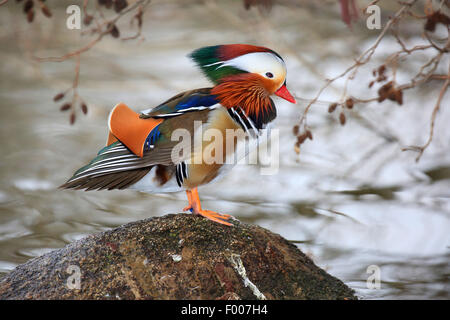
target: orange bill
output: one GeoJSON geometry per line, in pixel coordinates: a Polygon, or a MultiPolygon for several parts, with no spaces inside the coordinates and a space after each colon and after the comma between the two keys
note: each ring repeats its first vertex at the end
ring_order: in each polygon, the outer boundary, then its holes
{"type": "Polygon", "coordinates": [[[295,104],[296,102],[295,98],[293,97],[286,87],[286,85],[284,84],[275,92],[275,96],[276,95],[290,102],[295,104]]]}
{"type": "MultiPolygon", "coordinates": [[[[110,132],[115,138],[119,140],[135,154],[140,157],[143,157],[145,142],[151,131],[165,119],[143,119],[139,118],[139,114],[131,109],[123,103],[119,103],[112,110],[109,117],[109,126],[110,132]]],[[[110,140],[114,142],[113,139],[110,140]]]]}

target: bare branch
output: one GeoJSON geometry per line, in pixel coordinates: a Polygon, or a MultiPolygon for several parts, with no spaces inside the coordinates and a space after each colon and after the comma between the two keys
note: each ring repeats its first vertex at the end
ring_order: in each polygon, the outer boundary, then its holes
{"type": "Polygon", "coordinates": [[[443,98],[450,84],[450,63],[449,63],[447,79],[446,80],[441,88],[438,98],[432,112],[430,126],[430,130],[428,138],[425,144],[421,146],[409,146],[402,149],[402,151],[415,151],[419,153],[416,158],[416,162],[418,162],[422,156],[425,150],[431,143],[433,139],[435,124],[437,114],[440,109],[443,98]]]}

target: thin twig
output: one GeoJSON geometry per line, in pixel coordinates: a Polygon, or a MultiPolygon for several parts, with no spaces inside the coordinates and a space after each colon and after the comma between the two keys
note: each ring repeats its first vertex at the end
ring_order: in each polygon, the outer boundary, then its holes
{"type": "Polygon", "coordinates": [[[33,60],[40,62],[61,62],[66,60],[70,58],[81,54],[89,50],[102,40],[103,37],[111,32],[115,23],[122,17],[135,9],[140,6],[146,6],[151,0],[138,0],[137,2],[122,11],[116,15],[113,19],[106,21],[102,24],[102,28],[106,23],[107,27],[104,31],[97,30],[99,33],[97,37],[83,47],[77,50],[68,53],[61,56],[47,57],[39,57],[33,56],[33,60]]]}
{"type": "Polygon", "coordinates": [[[374,44],[365,51],[355,60],[354,64],[349,67],[344,71],[340,74],[330,79],[326,79],[325,84],[321,87],[316,95],[310,102],[305,109],[301,117],[300,121],[300,125],[305,123],[307,114],[312,105],[318,100],[324,90],[332,83],[338,79],[342,78],[350,72],[354,70],[353,77],[358,67],[368,62],[371,58],[379,44],[393,24],[402,16],[404,12],[407,8],[412,6],[417,0],[412,0],[401,7],[396,13],[393,18],[390,19],[380,34],[375,41],[374,44]]]}
{"type": "Polygon", "coordinates": [[[418,155],[416,158],[416,162],[418,162],[422,156],[427,147],[431,144],[434,135],[435,123],[437,114],[440,109],[443,98],[450,84],[450,63],[449,63],[447,79],[446,80],[441,88],[438,98],[432,112],[430,126],[430,130],[428,138],[425,144],[421,146],[409,146],[402,149],[402,151],[417,151],[418,155]]]}

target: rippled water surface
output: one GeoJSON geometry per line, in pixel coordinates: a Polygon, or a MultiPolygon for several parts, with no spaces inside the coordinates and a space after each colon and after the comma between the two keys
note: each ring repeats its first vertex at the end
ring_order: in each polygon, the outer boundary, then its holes
{"type": "MultiPolygon", "coordinates": [[[[206,86],[207,82],[186,56],[194,48],[219,43],[242,42],[263,44],[276,50],[285,58],[288,68],[288,87],[299,97],[313,97],[322,83],[317,74],[332,76],[345,69],[359,50],[367,48],[378,34],[356,27],[352,32],[333,14],[277,7],[263,20],[257,10],[247,12],[239,5],[220,9],[214,6],[187,5],[181,9],[170,2],[154,1],[145,16],[144,41],[123,41],[106,38],[81,57],[80,94],[88,103],[90,112],[84,117],[79,111],[75,125],[69,126],[68,114],[57,111],[60,107],[51,100],[54,95],[70,86],[74,75],[74,61],[38,64],[29,60],[30,55],[44,56],[59,55],[89,41],[78,32],[64,29],[63,10],[38,28],[25,23],[21,13],[10,6],[0,10],[1,81],[0,118],[1,155],[0,160],[0,273],[5,274],[21,263],[82,237],[133,221],[180,211],[186,204],[185,194],[148,195],[129,190],[121,191],[84,192],[57,189],[74,171],[92,158],[105,143],[107,114],[119,100],[137,110],[149,108],[183,90],[206,86]]],[[[292,128],[306,107],[302,99],[295,107],[276,98],[278,117],[274,125],[279,131],[279,167],[274,175],[261,175],[261,165],[239,165],[220,182],[200,188],[203,206],[267,228],[293,241],[320,266],[349,285],[363,299],[430,298],[449,299],[450,217],[450,104],[448,94],[437,120],[435,138],[419,163],[414,162],[416,154],[401,152],[403,145],[424,144],[428,133],[429,120],[438,89],[431,85],[419,91],[406,93],[403,107],[388,102],[357,106],[347,113],[347,125],[339,126],[336,115],[329,115],[325,104],[314,105],[308,119],[315,140],[303,144],[299,157],[294,151],[292,128]],[[367,267],[377,265],[381,271],[381,290],[367,289],[367,267]]],[[[367,88],[375,64],[363,68],[351,86],[352,92],[363,96],[374,95],[367,88]]],[[[339,97],[339,82],[321,98],[327,102],[339,97]]],[[[388,39],[379,49],[381,59],[395,43],[388,39]]],[[[410,65],[399,76],[408,76],[410,65]]],[[[122,29],[125,34],[129,24],[125,22],[122,29]]]]}

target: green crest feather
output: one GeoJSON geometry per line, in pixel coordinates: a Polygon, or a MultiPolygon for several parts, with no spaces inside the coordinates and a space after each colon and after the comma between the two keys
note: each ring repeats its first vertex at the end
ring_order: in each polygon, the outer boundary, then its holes
{"type": "Polygon", "coordinates": [[[222,66],[225,61],[222,61],[219,54],[220,45],[216,46],[210,46],[201,48],[196,50],[192,52],[189,56],[200,68],[207,78],[209,78],[213,83],[218,84],[222,78],[232,75],[247,72],[230,66],[222,66]]]}

